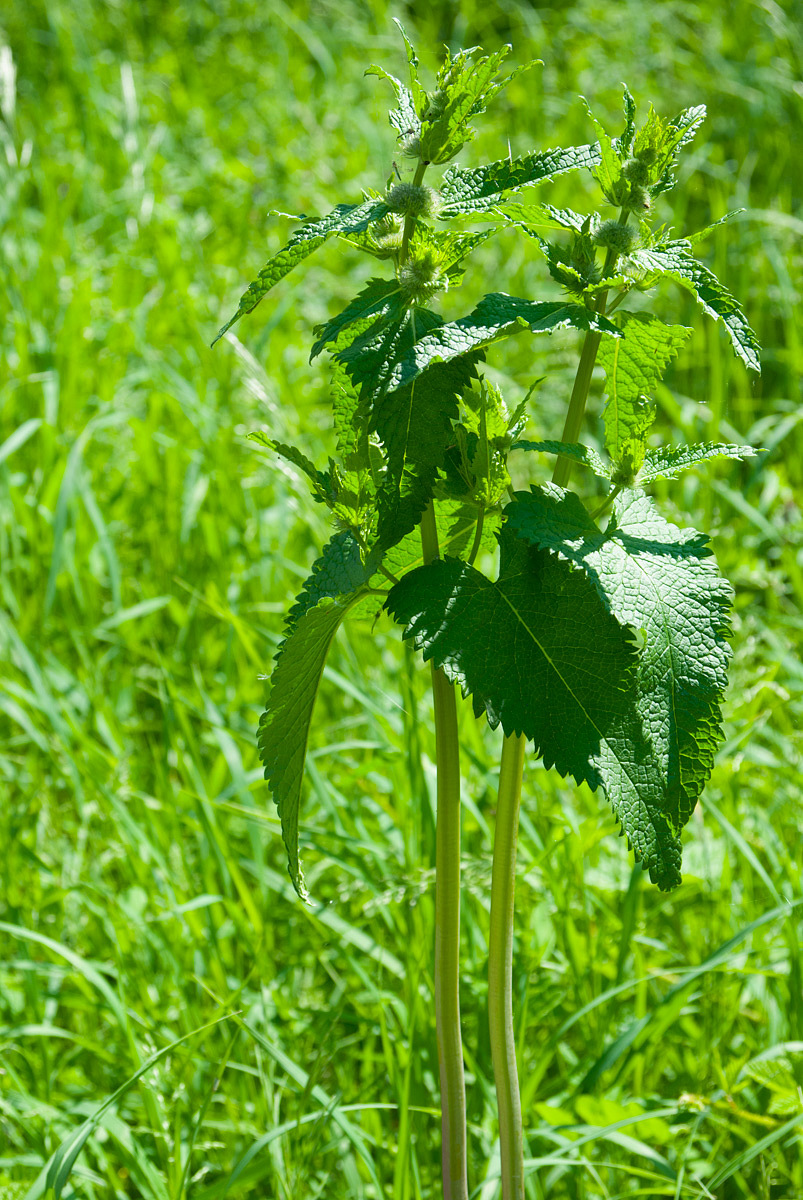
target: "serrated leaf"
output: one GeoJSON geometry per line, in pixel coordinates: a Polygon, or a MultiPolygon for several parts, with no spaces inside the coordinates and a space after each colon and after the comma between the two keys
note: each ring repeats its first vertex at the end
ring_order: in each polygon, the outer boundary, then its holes
{"type": "Polygon", "coordinates": [[[617,203],[617,184],[622,175],[622,166],[620,158],[609,135],[594,115],[585,97],[580,97],[593,124],[599,140],[599,147],[600,161],[596,168],[595,175],[607,199],[613,203],[617,203]]]}
{"type": "MultiPolygon", "coordinates": [[[[616,499],[606,532],[601,532],[575,495],[551,484],[519,494],[506,511],[509,526],[521,537],[584,571],[607,610],[621,623],[642,631],[644,640],[632,697],[633,709],[620,733],[627,738],[627,722],[632,727],[634,713],[651,748],[652,770],[646,771],[639,789],[637,810],[616,788],[607,788],[609,799],[631,841],[638,846],[644,834],[640,824],[646,813],[661,814],[676,833],[688,820],[712,768],[716,747],[721,738],[720,706],[730,652],[726,640],[731,588],[719,575],[705,536],[692,529],[682,530],[664,520],[644,493],[626,492],[616,499]]],[[[658,859],[654,865],[666,884],[670,885],[675,867],[658,859]]]]}
{"type": "Polygon", "coordinates": [[[442,181],[440,215],[444,220],[454,216],[488,212],[497,207],[506,196],[522,187],[543,182],[569,170],[593,167],[599,160],[599,146],[585,145],[580,147],[559,148],[536,152],[516,159],[501,160],[480,168],[462,169],[455,165],[446,170],[442,181]]]}
{"type": "Polygon", "coordinates": [[[309,458],[296,447],[274,440],[262,429],[248,434],[248,439],[277,454],[298,469],[311,481],[314,498],[322,502],[326,502],[327,492],[327,483],[326,476],[316,468],[309,458]]]}
{"type": "Polygon", "coordinates": [[[658,478],[672,478],[693,467],[712,458],[723,457],[740,460],[755,456],[758,452],[754,447],[720,443],[698,443],[679,447],[663,446],[647,451],[639,476],[639,483],[643,485],[658,478]]]}
{"type": "Polygon", "coordinates": [[[267,707],[260,720],[258,738],[260,756],[281,822],[282,834],[288,856],[288,870],[295,889],[303,900],[309,898],[299,860],[298,835],[300,801],[306,751],[314,706],[323,670],[334,635],[346,614],[363,597],[361,591],[347,598],[335,599],[325,598],[300,616],[280,648],[271,678],[271,692],[267,707]]]}
{"type": "Polygon", "coordinates": [[[651,749],[633,716],[632,694],[638,657],[630,635],[606,609],[587,577],[554,554],[525,544],[507,525],[500,536],[500,577],[493,582],[467,564],[447,558],[409,573],[390,593],[386,605],[416,646],[470,696],[477,716],[484,711],[493,727],[501,723],[506,734],[523,733],[543,756],[544,764],[595,788],[602,783],[609,798],[614,797],[638,859],[645,864],[662,887],[673,886],[679,881],[680,844],[668,819],[642,795],[658,774],[651,749]]]}
{"type": "Polygon", "coordinates": [[[683,241],[692,246],[696,245],[710,234],[713,230],[729,221],[734,217],[745,211],[742,207],[734,210],[731,210],[722,217],[694,233],[685,235],[683,241]]]}
{"type": "Polygon", "coordinates": [[[447,50],[445,61],[438,72],[435,91],[421,115],[420,154],[421,161],[436,164],[446,163],[456,155],[465,143],[475,136],[469,120],[484,111],[489,100],[498,93],[508,80],[495,84],[494,79],[511,47],[505,44],[493,54],[477,59],[478,47],[462,50],[452,59],[447,50]]]}
{"type": "Polygon", "coordinates": [[[386,319],[398,319],[404,314],[404,306],[401,299],[401,291],[397,280],[379,279],[371,279],[354,299],[338,314],[325,324],[318,333],[318,337],[311,350],[310,361],[317,357],[325,347],[337,342],[342,349],[348,341],[340,337],[348,326],[356,322],[360,323],[361,329],[365,329],[380,317],[386,319]]]}
{"type": "Polygon", "coordinates": [[[757,339],[737,301],[709,269],[687,252],[687,245],[681,241],[657,247],[632,251],[631,258],[656,277],[670,278],[694,294],[704,311],[716,320],[722,321],[730,338],[735,354],[751,369],[760,374],[760,347],[757,339]]]}
{"type": "Polygon", "coordinates": [[[455,361],[435,364],[404,386],[386,391],[374,400],[372,423],[386,450],[387,470],[384,482],[378,493],[378,543],[384,551],[397,542],[417,524],[424,509],[432,497],[438,470],[442,467],[452,434],[452,423],[458,418],[458,399],[475,377],[476,356],[466,355],[455,361]]]}
{"type": "MultiPolygon", "coordinates": [[[[598,360],[606,374],[605,388],[608,398],[604,411],[607,449],[616,463],[620,463],[626,453],[638,455],[637,446],[643,447],[652,418],[652,407],[644,395],[655,387],[668,364],[691,333],[687,327],[665,324],[652,314],[620,312],[617,317],[623,336],[617,340],[603,339],[598,354],[598,360]]],[[[636,462],[634,471],[642,464],[636,462]]]]}
{"type": "Polygon", "coordinates": [[[518,201],[504,201],[498,209],[499,214],[519,224],[544,228],[571,230],[578,233],[587,231],[593,234],[600,223],[597,214],[582,214],[569,209],[560,209],[548,204],[535,204],[518,201]]]}
{"type": "Polygon", "coordinates": [[[302,617],[324,599],[338,600],[353,593],[367,584],[377,569],[379,555],[375,552],[365,557],[357,540],[349,531],[340,531],[331,538],[312,567],[311,571],[287,616],[286,625],[289,634],[302,617]]]}
{"type": "Polygon", "coordinates": [[[636,103],[627,86],[623,84],[623,105],[625,120],[625,128],[617,143],[617,149],[620,156],[624,157],[630,154],[635,134],[635,125],[636,103]]]}
{"type": "Polygon", "coordinates": [[[619,328],[606,318],[581,305],[563,302],[535,302],[501,293],[491,293],[484,296],[472,313],[451,323],[440,325],[416,341],[406,352],[399,354],[387,375],[387,390],[403,386],[434,363],[450,361],[462,355],[480,350],[505,337],[517,332],[550,333],[559,328],[571,327],[584,331],[593,330],[619,336],[619,328]]]}
{"type": "Polygon", "coordinates": [[[285,246],[268,261],[242,296],[236,312],[220,330],[212,343],[213,346],[240,317],[251,312],[271,289],[302,261],[322,245],[332,235],[338,233],[357,233],[367,229],[370,224],[385,217],[390,211],[384,201],[377,199],[370,199],[359,205],[340,205],[324,217],[305,225],[293,235],[285,246]]]}
{"type": "Polygon", "coordinates": [[[412,92],[395,77],[384,69],[376,65],[372,65],[364,71],[366,76],[376,76],[390,83],[394,90],[396,96],[397,108],[389,112],[389,122],[396,130],[400,137],[410,137],[417,136],[420,131],[420,120],[412,92]]]}
{"type": "Polygon", "coordinates": [[[577,443],[567,443],[553,440],[535,441],[522,440],[514,442],[511,446],[511,450],[520,450],[541,452],[564,456],[589,467],[599,477],[610,481],[611,475],[610,467],[594,449],[577,443]]]}

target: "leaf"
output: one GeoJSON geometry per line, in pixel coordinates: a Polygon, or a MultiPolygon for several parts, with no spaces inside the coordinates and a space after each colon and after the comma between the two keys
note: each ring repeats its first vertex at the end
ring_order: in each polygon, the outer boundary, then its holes
{"type": "Polygon", "coordinates": [[[442,180],[440,216],[445,219],[457,215],[487,212],[497,207],[506,195],[524,186],[543,182],[569,170],[593,167],[599,160],[599,148],[595,145],[584,145],[579,147],[559,148],[536,152],[517,159],[504,159],[479,168],[463,169],[455,165],[447,169],[442,180]]]}
{"type": "Polygon", "coordinates": [[[505,734],[525,734],[543,756],[544,764],[595,788],[602,783],[636,854],[662,888],[679,883],[680,843],[668,819],[650,801],[659,779],[658,768],[633,710],[632,696],[637,660],[631,631],[621,626],[600,601],[588,579],[556,555],[530,547],[505,526],[500,537],[500,576],[495,583],[467,564],[451,559],[440,560],[412,572],[391,590],[385,605],[420,650],[471,698],[476,715],[484,712],[493,728],[501,723],[505,734]]]}
{"type": "Polygon", "coordinates": [[[248,439],[279,455],[298,469],[310,480],[313,486],[313,497],[322,502],[326,502],[327,494],[327,483],[326,476],[316,468],[309,458],[300,450],[290,445],[273,440],[262,429],[248,434],[248,439]]]}
{"type": "MultiPolygon", "coordinates": [[[[681,530],[665,521],[647,495],[630,491],[617,497],[606,532],[601,532],[575,495],[551,484],[518,494],[506,513],[511,530],[538,548],[549,551],[586,573],[606,609],[622,624],[641,630],[644,641],[632,696],[632,712],[615,720],[610,737],[632,738],[635,715],[651,750],[637,790],[637,804],[614,784],[605,783],[609,799],[630,840],[638,848],[643,842],[645,817],[652,821],[659,813],[677,834],[688,820],[712,768],[716,747],[721,738],[720,706],[730,652],[726,640],[731,588],[719,575],[705,536],[692,529],[681,530]]],[[[659,853],[653,864],[661,887],[671,886],[680,879],[672,848],[668,860],[647,841],[643,856],[659,853]]]]}
{"type": "Polygon", "coordinates": [[[348,596],[367,584],[377,570],[379,555],[375,552],[364,559],[359,543],[350,531],[340,531],[333,536],[313,565],[311,571],[287,616],[287,631],[291,633],[300,619],[324,599],[337,599],[348,596]]]}
{"type": "Polygon", "coordinates": [[[442,324],[416,341],[405,353],[399,354],[387,377],[387,390],[403,386],[434,363],[447,362],[462,355],[481,349],[506,336],[527,330],[533,333],[548,332],[568,326],[585,331],[591,329],[619,336],[619,329],[606,318],[578,304],[562,302],[535,302],[501,293],[492,293],[483,297],[472,313],[449,324],[442,324]]]}
{"type": "Polygon", "coordinates": [[[494,82],[503,60],[511,50],[510,45],[504,45],[493,54],[477,59],[478,47],[462,50],[452,59],[448,51],[436,78],[436,90],[421,113],[420,156],[422,162],[441,164],[447,162],[457,154],[464,144],[474,138],[474,131],[469,122],[471,118],[485,111],[487,104],[514,76],[536,65],[535,61],[521,67],[505,80],[494,82]]]}
{"type": "Polygon", "coordinates": [[[722,217],[713,222],[692,234],[686,234],[683,240],[691,246],[696,245],[710,234],[713,230],[729,221],[734,217],[745,211],[742,207],[738,209],[731,210],[722,217]]]}
{"type": "Polygon", "coordinates": [[[309,899],[299,860],[298,831],[301,790],[308,738],[315,701],[326,660],[335,633],[346,614],[362,597],[363,593],[359,591],[349,597],[336,599],[326,597],[299,617],[280,648],[271,678],[271,692],[267,707],[260,720],[258,742],[264,773],[277,807],[288,857],[288,870],[295,889],[302,899],[309,899]]]}
{"type": "Polygon", "coordinates": [[[317,357],[326,346],[337,342],[346,328],[354,322],[360,322],[363,328],[367,328],[375,319],[392,317],[399,318],[403,315],[404,309],[401,300],[401,291],[397,280],[379,279],[374,278],[368,281],[360,293],[338,315],[333,318],[320,330],[316,330],[318,337],[311,350],[310,361],[317,357]]]}
{"type": "Polygon", "coordinates": [[[617,185],[622,176],[622,166],[620,158],[609,136],[602,125],[595,117],[585,97],[580,97],[593,124],[599,140],[599,151],[600,157],[595,174],[605,196],[612,203],[618,203],[618,192],[617,185]]]}
{"type": "Polygon", "coordinates": [[[457,419],[459,397],[476,376],[477,355],[465,355],[458,360],[435,364],[405,385],[385,392],[374,401],[372,424],[386,449],[387,467],[385,480],[378,493],[378,543],[383,550],[388,549],[415,526],[432,496],[438,470],[443,466],[447,448],[453,435],[451,423],[457,419]]]}
{"type": "Polygon", "coordinates": [[[382,68],[376,65],[372,65],[365,70],[365,76],[376,76],[390,83],[394,90],[397,102],[397,108],[389,113],[389,122],[396,130],[399,137],[414,137],[420,133],[420,120],[412,92],[395,77],[382,68]]]}
{"type": "Polygon", "coordinates": [[[600,222],[597,214],[581,214],[569,209],[560,209],[548,204],[535,204],[518,201],[509,202],[505,201],[499,207],[498,212],[511,220],[523,225],[554,229],[567,229],[578,233],[587,231],[594,233],[600,222]]]}
{"type": "Polygon", "coordinates": [[[735,354],[751,369],[760,374],[760,347],[757,339],[737,301],[711,271],[687,252],[687,243],[673,242],[657,247],[632,251],[631,258],[648,272],[658,277],[670,278],[694,294],[704,311],[711,317],[722,321],[731,340],[735,354]]]}
{"type": "Polygon", "coordinates": [[[754,447],[719,443],[700,443],[676,447],[664,446],[646,451],[643,467],[639,474],[639,483],[643,485],[658,478],[674,478],[684,471],[712,458],[719,457],[742,460],[757,455],[758,451],[754,447]]]}
{"type": "Polygon", "coordinates": [[[240,317],[251,312],[271,289],[276,284],[335,233],[357,233],[367,229],[370,224],[385,217],[390,211],[383,200],[372,198],[359,205],[339,205],[324,217],[306,224],[291,237],[286,246],[269,260],[242,296],[236,312],[220,330],[212,343],[213,346],[240,317]]]}
{"type": "Polygon", "coordinates": [[[606,374],[605,390],[609,396],[604,411],[607,449],[617,464],[622,464],[624,471],[632,477],[642,464],[647,432],[652,422],[654,409],[643,393],[651,391],[660,379],[666,367],[692,331],[685,327],[665,324],[653,314],[622,312],[617,315],[623,336],[617,340],[603,339],[597,357],[606,374]]]}
{"type": "Polygon", "coordinates": [[[549,440],[543,441],[529,441],[525,440],[514,442],[509,449],[541,452],[564,456],[587,466],[599,477],[609,481],[611,476],[610,467],[594,449],[580,444],[549,440]]]}

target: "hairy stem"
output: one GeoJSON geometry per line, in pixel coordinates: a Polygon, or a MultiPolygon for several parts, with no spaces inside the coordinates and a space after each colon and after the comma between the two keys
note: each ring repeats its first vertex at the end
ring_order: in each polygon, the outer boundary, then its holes
{"type": "MultiPolygon", "coordinates": [[[[408,254],[409,243],[416,221],[415,217],[409,215],[405,217],[403,228],[402,241],[399,256],[399,262],[401,266],[406,262],[408,254]]],[[[413,180],[413,186],[419,186],[422,184],[423,178],[428,164],[421,162],[417,168],[413,180]]]]}
{"type": "Polygon", "coordinates": [[[488,998],[491,1051],[498,1105],[503,1200],[524,1200],[523,1137],[520,1095],[517,1072],[512,1003],[512,959],[516,853],[523,764],[526,741],[524,737],[515,734],[505,739],[502,752],[497,802],[490,915],[488,998]]]}
{"type": "MultiPolygon", "coordinates": [[[[434,984],[442,1116],[442,1160],[444,1200],[467,1200],[467,1146],[465,1090],[459,1003],[460,867],[460,774],[456,700],[454,686],[432,664],[437,766],[436,893],[435,908],[435,965],[434,984]]],[[[424,563],[428,563],[440,556],[433,504],[431,501],[421,520],[421,534],[424,563]]]]}

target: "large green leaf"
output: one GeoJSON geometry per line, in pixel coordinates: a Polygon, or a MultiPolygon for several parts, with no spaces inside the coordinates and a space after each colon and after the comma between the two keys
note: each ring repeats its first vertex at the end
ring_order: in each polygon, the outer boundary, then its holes
{"type": "MultiPolygon", "coordinates": [[[[519,537],[580,569],[594,586],[605,608],[622,624],[638,628],[644,641],[631,700],[661,773],[644,775],[639,791],[639,803],[661,813],[677,832],[688,820],[712,768],[716,747],[721,737],[719,705],[726,682],[729,648],[726,641],[731,588],[719,575],[705,536],[693,530],[682,530],[664,520],[644,493],[628,491],[616,499],[607,529],[602,533],[575,494],[551,484],[518,495],[506,511],[509,524],[519,537]]],[[[631,840],[634,836],[629,799],[606,786],[609,798],[631,840]]]]}
{"type": "Polygon", "coordinates": [[[705,312],[714,319],[723,322],[736,354],[748,367],[760,374],[760,348],[756,335],[749,325],[746,316],[733,296],[708,268],[688,253],[689,245],[681,241],[633,251],[630,258],[656,279],[662,277],[671,279],[692,292],[705,312]]]}
{"type": "Polygon", "coordinates": [[[258,742],[265,775],[277,807],[288,857],[288,870],[296,891],[305,900],[308,896],[299,860],[298,835],[300,801],[306,751],[314,705],[327,656],[334,636],[345,615],[362,597],[363,593],[359,591],[350,596],[334,599],[327,597],[298,617],[279,651],[271,678],[271,692],[267,707],[260,720],[258,742]]]}
{"type": "Polygon", "coordinates": [[[470,696],[477,716],[484,711],[493,727],[501,723],[506,734],[522,733],[531,739],[546,764],[595,788],[601,783],[640,861],[663,888],[679,882],[680,844],[675,829],[655,799],[660,790],[660,770],[633,703],[638,658],[633,636],[608,610],[588,578],[557,555],[529,545],[507,525],[500,538],[500,575],[495,583],[463,562],[445,559],[409,573],[389,594],[387,607],[420,649],[470,696]]]}
{"type": "Polygon", "coordinates": [[[385,386],[388,391],[404,386],[434,363],[446,362],[481,349],[511,334],[524,331],[550,333],[562,327],[572,327],[583,331],[594,330],[608,333],[617,338],[620,330],[612,322],[582,305],[562,301],[548,302],[535,302],[501,293],[492,293],[483,297],[473,312],[453,322],[440,325],[418,339],[405,352],[396,354],[396,360],[387,372],[385,386]]]}
{"type": "Polygon", "coordinates": [[[456,215],[488,212],[497,207],[506,196],[524,186],[543,182],[569,170],[592,167],[599,162],[599,145],[585,145],[580,147],[559,148],[536,152],[517,159],[504,159],[479,168],[462,169],[456,165],[449,168],[444,175],[441,188],[441,217],[450,218],[456,215]]]}
{"type": "Polygon", "coordinates": [[[272,288],[302,261],[322,245],[333,234],[362,232],[371,224],[385,217],[390,211],[383,200],[372,198],[359,205],[339,205],[331,212],[322,218],[307,223],[293,235],[285,246],[268,261],[241,297],[237,310],[219,331],[212,344],[213,346],[240,317],[252,311],[272,288]]]}
{"type": "Polygon", "coordinates": [[[621,312],[616,316],[624,335],[618,339],[604,339],[599,348],[598,359],[606,374],[605,389],[608,395],[604,413],[607,449],[616,464],[624,464],[627,473],[633,477],[641,465],[648,430],[652,422],[653,408],[645,394],[653,390],[668,364],[691,333],[687,327],[666,324],[652,314],[621,312]]]}

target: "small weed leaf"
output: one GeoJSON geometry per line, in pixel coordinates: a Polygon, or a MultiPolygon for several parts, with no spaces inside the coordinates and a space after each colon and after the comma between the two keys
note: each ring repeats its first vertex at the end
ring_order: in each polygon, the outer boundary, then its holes
{"type": "MultiPolygon", "coordinates": [[[[550,484],[519,494],[506,511],[509,524],[521,538],[555,554],[586,573],[604,606],[621,624],[641,630],[646,643],[640,655],[632,701],[643,733],[653,748],[653,760],[660,765],[660,790],[655,791],[656,779],[644,779],[639,792],[643,803],[662,813],[676,832],[686,824],[713,766],[715,750],[721,736],[720,707],[730,652],[726,640],[732,588],[718,573],[705,536],[692,529],[682,530],[664,520],[644,493],[626,492],[616,499],[607,531],[601,532],[576,495],[550,484]]],[[[633,810],[622,795],[606,786],[607,795],[631,842],[637,843],[642,831],[633,827],[633,810]]]]}
{"type": "Polygon", "coordinates": [[[389,390],[406,385],[434,363],[450,361],[462,355],[480,350],[503,338],[519,332],[550,333],[559,328],[570,327],[585,331],[592,330],[604,332],[618,338],[621,332],[614,323],[581,305],[559,301],[547,302],[534,302],[500,293],[489,293],[482,299],[472,313],[451,323],[440,325],[418,340],[404,353],[399,355],[388,374],[385,387],[389,390]]]}
{"type": "Polygon", "coordinates": [[[543,182],[569,170],[592,167],[599,162],[599,147],[595,145],[584,145],[579,147],[559,148],[537,152],[515,159],[505,159],[480,168],[463,169],[455,165],[445,172],[441,187],[441,220],[455,216],[488,212],[498,207],[506,196],[522,187],[543,182]]]}
{"type": "Polygon", "coordinates": [[[384,219],[390,211],[383,200],[372,198],[359,205],[339,205],[326,216],[305,225],[293,235],[284,248],[269,260],[241,297],[237,311],[220,330],[214,340],[212,346],[231,328],[240,317],[251,312],[274,286],[335,233],[359,233],[367,229],[372,223],[384,219]]]}
{"type": "Polygon", "coordinates": [[[305,758],[313,710],[321,678],[332,640],[345,615],[365,594],[361,589],[349,596],[337,599],[326,597],[299,617],[279,650],[271,679],[270,699],[259,723],[258,744],[265,775],[280,817],[283,837],[288,856],[288,870],[295,889],[302,899],[309,899],[299,859],[298,836],[300,802],[305,758]]]}
{"type": "Polygon", "coordinates": [[[639,484],[645,484],[659,478],[675,478],[683,472],[713,458],[722,457],[739,460],[755,456],[760,452],[751,446],[719,443],[699,443],[677,447],[663,446],[649,450],[645,454],[644,463],[639,474],[639,484]]]}
{"type": "Polygon", "coordinates": [[[606,480],[611,480],[611,468],[593,448],[574,443],[566,443],[552,440],[538,441],[521,440],[514,442],[511,446],[511,450],[519,450],[532,451],[564,456],[589,467],[597,476],[606,480]]]}
{"type": "Polygon", "coordinates": [[[631,258],[657,280],[661,277],[671,279],[692,292],[705,312],[714,319],[722,321],[730,338],[735,354],[749,368],[760,374],[760,347],[757,339],[737,301],[711,271],[687,252],[688,243],[674,242],[647,249],[635,250],[631,258]]]}
{"type": "Polygon", "coordinates": [[[653,390],[667,366],[691,333],[688,327],[666,324],[652,314],[621,312],[616,317],[623,336],[618,339],[603,339],[598,354],[598,360],[606,374],[605,388],[608,397],[604,411],[606,447],[615,463],[620,464],[626,462],[627,468],[633,476],[643,461],[646,436],[653,419],[653,407],[644,395],[653,390]]]}

